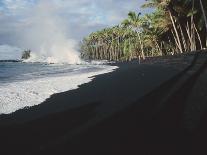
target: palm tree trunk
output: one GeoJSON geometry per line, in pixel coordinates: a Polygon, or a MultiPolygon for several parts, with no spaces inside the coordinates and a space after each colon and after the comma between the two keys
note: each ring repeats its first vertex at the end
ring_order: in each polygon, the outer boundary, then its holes
{"type": "Polygon", "coordinates": [[[131,61],[131,36],[129,39],[129,61],[131,61]]]}
{"type": "Polygon", "coordinates": [[[200,0],[200,4],[203,15],[205,23],[206,29],[207,32],[207,19],[203,5],[202,0],[200,0]]]}
{"type": "Polygon", "coordinates": [[[171,32],[175,41],[175,42],[177,46],[175,47],[179,47],[178,48],[180,51],[179,46],[177,39],[173,30],[171,30],[171,32]]]}
{"type": "MultiPolygon", "coordinates": [[[[192,14],[191,19],[191,35],[192,43],[193,43],[191,48],[191,52],[192,51],[196,50],[196,44],[195,35],[194,22],[194,14],[192,14]]],[[[192,12],[194,9],[195,3],[194,2],[196,1],[192,0],[192,12]]]]}
{"type": "MultiPolygon", "coordinates": [[[[207,17],[205,13],[205,11],[203,5],[202,0],[200,0],[200,4],[203,15],[204,20],[205,22],[206,32],[207,34],[207,17]]],[[[207,46],[207,39],[206,40],[206,48],[207,46]]],[[[205,36],[207,37],[207,35],[205,36]]]]}
{"type": "Polygon", "coordinates": [[[196,32],[200,45],[200,48],[203,49],[201,38],[199,34],[198,29],[197,30],[196,26],[194,22],[194,28],[196,32]]]}
{"type": "Polygon", "coordinates": [[[190,48],[192,44],[193,44],[191,38],[190,29],[188,21],[187,22],[186,30],[190,43],[190,48]]]}
{"type": "Polygon", "coordinates": [[[191,43],[192,41],[191,47],[191,51],[197,50],[196,49],[195,36],[194,25],[193,27],[194,24],[194,20],[192,15],[191,18],[191,43]]]}
{"type": "Polygon", "coordinates": [[[158,48],[158,52],[160,52],[160,56],[162,56],[162,50],[157,40],[155,40],[157,48],[158,48]]]}
{"type": "Polygon", "coordinates": [[[177,29],[172,15],[171,12],[172,11],[168,11],[170,16],[171,21],[173,25],[174,30],[177,38],[178,43],[178,47],[180,51],[181,54],[182,52],[182,47],[181,43],[177,29]]]}
{"type": "Polygon", "coordinates": [[[179,26],[181,34],[184,47],[185,53],[187,50],[187,45],[184,33],[183,32],[181,25],[179,23],[179,26]]]}
{"type": "Polygon", "coordinates": [[[140,43],[142,56],[143,60],[145,60],[144,48],[143,45],[139,32],[137,32],[139,40],[140,43]]]}

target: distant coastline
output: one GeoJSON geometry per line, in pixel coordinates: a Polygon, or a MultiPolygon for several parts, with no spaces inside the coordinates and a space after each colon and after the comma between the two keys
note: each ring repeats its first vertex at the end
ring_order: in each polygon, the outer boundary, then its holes
{"type": "Polygon", "coordinates": [[[19,59],[15,60],[10,59],[12,60],[0,60],[0,62],[22,62],[22,60],[17,60],[19,59]]]}

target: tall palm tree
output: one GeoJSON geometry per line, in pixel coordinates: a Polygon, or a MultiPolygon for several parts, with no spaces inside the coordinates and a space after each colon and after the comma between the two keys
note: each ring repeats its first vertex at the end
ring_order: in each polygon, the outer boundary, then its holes
{"type": "Polygon", "coordinates": [[[150,47],[154,47],[151,49],[155,49],[159,55],[162,55],[162,47],[161,49],[162,42],[160,40],[162,39],[162,35],[167,32],[169,28],[168,25],[168,21],[167,23],[165,18],[159,11],[157,11],[150,14],[145,15],[143,18],[143,20],[144,24],[142,25],[143,29],[143,33],[145,37],[144,42],[152,43],[150,45],[150,47]]]}
{"type": "MultiPolygon", "coordinates": [[[[205,22],[206,32],[207,34],[207,18],[204,8],[202,1],[203,0],[200,0],[200,4],[203,15],[204,20],[205,22]]],[[[206,40],[206,48],[207,46],[207,38],[206,40]]]]}
{"type": "Polygon", "coordinates": [[[141,54],[143,59],[145,59],[144,49],[144,45],[141,38],[140,34],[140,30],[142,23],[142,21],[140,17],[141,13],[136,14],[135,12],[129,12],[128,15],[128,19],[125,19],[122,23],[123,26],[129,27],[133,29],[137,34],[138,38],[141,48],[141,54]]]}
{"type": "Polygon", "coordinates": [[[106,28],[102,30],[92,33],[82,41],[82,55],[92,59],[124,60],[129,60],[136,57],[142,56],[144,59],[145,55],[152,56],[166,54],[176,53],[176,51],[181,51],[179,52],[198,49],[204,47],[204,40],[207,47],[207,33],[207,21],[206,17],[207,3],[206,1],[199,0],[200,3],[195,3],[194,4],[195,0],[148,0],[144,7],[155,7],[155,11],[151,13],[144,16],[140,16],[141,13],[129,12],[127,19],[123,21],[120,25],[112,27],[106,28]]]}
{"type": "Polygon", "coordinates": [[[171,20],[175,35],[175,42],[176,42],[179,49],[182,54],[182,50],[183,51],[181,42],[177,27],[176,26],[175,20],[173,16],[174,11],[172,7],[174,2],[175,1],[169,0],[145,0],[148,2],[141,7],[145,8],[148,7],[157,8],[166,12],[167,14],[168,16],[169,14],[170,20],[171,20]]]}

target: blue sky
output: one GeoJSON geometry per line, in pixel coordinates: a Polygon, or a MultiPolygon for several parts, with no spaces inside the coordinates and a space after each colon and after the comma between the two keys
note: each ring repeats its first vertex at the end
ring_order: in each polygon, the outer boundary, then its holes
{"type": "MultiPolygon", "coordinates": [[[[26,26],[30,23],[29,19],[31,16],[31,12],[37,5],[41,4],[41,1],[47,1],[51,3],[58,8],[56,18],[59,17],[64,21],[64,25],[68,31],[66,32],[68,37],[73,38],[71,39],[79,40],[93,31],[103,28],[107,26],[111,26],[117,24],[127,17],[127,13],[132,10],[138,12],[144,11],[139,8],[144,2],[146,0],[0,0],[0,44],[18,44],[18,40],[21,40],[21,35],[22,31],[30,28],[26,26]]],[[[50,5],[49,7],[44,9],[50,9],[50,5]]]]}

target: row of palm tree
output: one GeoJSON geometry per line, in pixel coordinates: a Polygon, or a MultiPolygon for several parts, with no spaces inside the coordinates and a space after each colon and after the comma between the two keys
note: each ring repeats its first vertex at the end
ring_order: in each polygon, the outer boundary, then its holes
{"type": "Polygon", "coordinates": [[[193,51],[205,48],[207,47],[207,2],[203,0],[146,0],[146,3],[141,7],[146,8],[152,8],[155,10],[151,13],[141,15],[141,13],[129,12],[128,14],[128,18],[122,21],[119,25],[112,27],[106,28],[102,30],[95,32],[91,33],[88,37],[84,38],[81,44],[81,54],[83,58],[89,59],[93,59],[122,60],[130,60],[134,58],[140,58],[145,59],[146,56],[153,56],[174,54],[193,51]]]}
{"type": "Polygon", "coordinates": [[[124,27],[120,26],[114,26],[116,27],[102,29],[103,30],[92,33],[82,41],[81,51],[82,57],[89,59],[97,59],[118,60],[126,60],[130,59],[135,56],[131,55],[136,53],[132,51],[134,51],[136,47],[139,47],[136,42],[137,36],[136,32],[130,29],[125,29],[124,27]]]}

